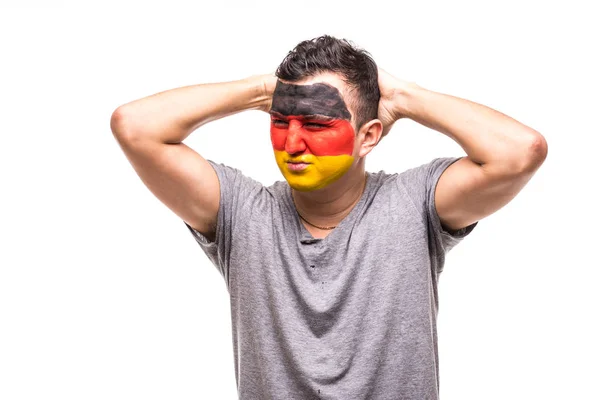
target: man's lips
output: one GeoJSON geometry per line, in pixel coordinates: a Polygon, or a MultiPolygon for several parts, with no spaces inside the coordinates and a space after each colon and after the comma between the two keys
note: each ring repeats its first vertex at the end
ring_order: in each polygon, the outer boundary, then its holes
{"type": "Polygon", "coordinates": [[[288,169],[294,171],[298,171],[303,170],[309,166],[309,164],[305,163],[288,163],[288,169]]]}
{"type": "Polygon", "coordinates": [[[300,161],[295,161],[289,160],[286,162],[289,170],[294,171],[300,171],[306,169],[310,164],[311,163],[300,161]]]}

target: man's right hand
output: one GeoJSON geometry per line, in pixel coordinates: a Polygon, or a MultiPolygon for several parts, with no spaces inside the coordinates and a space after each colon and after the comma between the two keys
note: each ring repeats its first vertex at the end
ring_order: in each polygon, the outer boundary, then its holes
{"type": "Polygon", "coordinates": [[[260,75],[262,83],[263,89],[263,95],[265,98],[264,104],[260,108],[262,111],[269,112],[271,108],[272,104],[272,99],[273,95],[276,85],[278,78],[272,74],[260,75]]]}

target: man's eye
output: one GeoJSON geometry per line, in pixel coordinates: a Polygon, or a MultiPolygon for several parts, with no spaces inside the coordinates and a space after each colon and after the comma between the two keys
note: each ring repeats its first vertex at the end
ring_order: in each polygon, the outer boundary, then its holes
{"type": "Polygon", "coordinates": [[[318,129],[322,129],[327,127],[327,125],[315,123],[306,123],[305,126],[309,128],[318,129]]]}
{"type": "Polygon", "coordinates": [[[274,120],[273,118],[272,123],[275,126],[282,127],[286,127],[288,124],[288,122],[286,121],[275,119],[274,120]]]}

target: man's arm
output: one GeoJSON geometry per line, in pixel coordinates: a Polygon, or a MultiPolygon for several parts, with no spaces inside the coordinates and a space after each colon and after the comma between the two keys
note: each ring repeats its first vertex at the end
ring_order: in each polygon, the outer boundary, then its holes
{"type": "Polygon", "coordinates": [[[163,92],[125,104],[114,111],[110,123],[113,134],[135,170],[150,191],[185,222],[213,241],[220,198],[220,188],[217,176],[211,165],[202,156],[181,142],[192,132],[203,124],[244,110],[257,109],[268,111],[276,80],[275,76],[263,75],[232,82],[188,86],[163,92]]]}
{"type": "Polygon", "coordinates": [[[439,179],[435,194],[436,209],[443,226],[450,230],[457,230],[468,226],[500,209],[517,195],[545,160],[547,153],[547,143],[540,133],[501,113],[485,106],[463,99],[427,90],[415,84],[399,80],[380,70],[380,82],[381,94],[380,113],[385,128],[399,118],[407,117],[430,128],[445,134],[458,143],[468,155],[448,167],[439,179]]]}

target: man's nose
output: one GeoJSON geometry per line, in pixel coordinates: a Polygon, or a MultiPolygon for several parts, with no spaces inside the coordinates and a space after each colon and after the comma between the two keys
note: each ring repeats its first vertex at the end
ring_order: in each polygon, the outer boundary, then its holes
{"type": "Polygon", "coordinates": [[[305,151],[307,147],[303,137],[304,134],[301,121],[291,120],[288,126],[288,132],[285,145],[285,150],[288,154],[292,154],[301,153],[305,151]]]}

